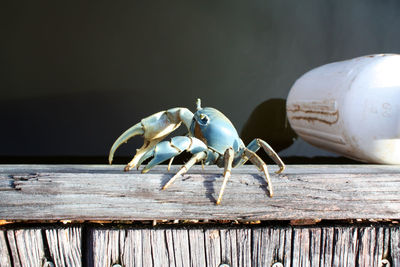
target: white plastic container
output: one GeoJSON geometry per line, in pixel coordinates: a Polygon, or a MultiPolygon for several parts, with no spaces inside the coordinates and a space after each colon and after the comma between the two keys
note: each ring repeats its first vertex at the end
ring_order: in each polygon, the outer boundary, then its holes
{"type": "Polygon", "coordinates": [[[400,164],[400,55],[392,54],[381,54],[361,57],[345,61],[328,64],[314,69],[301,76],[292,87],[287,98],[287,116],[292,127],[298,135],[311,144],[343,155],[358,160],[371,163],[394,164],[400,164]]]}

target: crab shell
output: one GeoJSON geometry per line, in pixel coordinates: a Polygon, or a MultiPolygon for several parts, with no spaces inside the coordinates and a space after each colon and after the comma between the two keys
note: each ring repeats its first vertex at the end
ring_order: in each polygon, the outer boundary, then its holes
{"type": "Polygon", "coordinates": [[[234,152],[238,152],[244,145],[231,121],[221,112],[214,108],[207,107],[198,110],[194,115],[190,128],[191,135],[199,139],[205,143],[210,149],[222,155],[223,155],[227,148],[233,148],[234,152]]]}

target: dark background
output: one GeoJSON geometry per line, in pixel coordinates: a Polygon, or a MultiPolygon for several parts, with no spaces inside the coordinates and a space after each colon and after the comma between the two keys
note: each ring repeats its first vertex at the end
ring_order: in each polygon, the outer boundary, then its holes
{"type": "MultiPolygon", "coordinates": [[[[296,1],[274,0],[252,1],[214,1],[75,1],[13,1],[2,3],[0,11],[0,157],[3,162],[20,162],[27,158],[32,159],[62,157],[89,158],[104,162],[112,143],[124,130],[152,113],[175,106],[184,106],[194,111],[196,98],[201,97],[204,106],[213,106],[224,112],[237,127],[244,139],[249,140],[259,134],[286,157],[336,156],[306,144],[300,140],[291,145],[295,137],[285,123],[284,101],[292,84],[305,72],[322,64],[375,53],[400,53],[400,1],[352,0],[310,0],[296,1]]],[[[129,156],[142,140],[137,138],[117,151],[117,156],[129,156]]]]}

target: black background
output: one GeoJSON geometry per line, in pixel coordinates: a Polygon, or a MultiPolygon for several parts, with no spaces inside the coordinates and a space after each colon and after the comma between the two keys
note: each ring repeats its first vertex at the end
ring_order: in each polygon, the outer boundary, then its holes
{"type": "MultiPolygon", "coordinates": [[[[258,133],[274,147],[284,148],[290,146],[294,137],[290,131],[282,128],[285,122],[284,103],[290,88],[297,78],[307,71],[322,64],[375,53],[400,53],[400,1],[346,0],[309,0],[301,1],[265,0],[258,1],[14,1],[1,4],[0,13],[0,157],[3,162],[21,162],[25,159],[53,159],[58,157],[89,158],[104,162],[111,144],[124,130],[152,113],[175,106],[183,106],[195,111],[195,99],[201,97],[204,106],[213,106],[224,112],[247,140],[258,133]]],[[[334,156],[297,140],[298,144],[288,148],[282,152],[284,156],[334,156]]],[[[117,150],[117,156],[130,156],[141,142],[139,137],[117,150]]]]}

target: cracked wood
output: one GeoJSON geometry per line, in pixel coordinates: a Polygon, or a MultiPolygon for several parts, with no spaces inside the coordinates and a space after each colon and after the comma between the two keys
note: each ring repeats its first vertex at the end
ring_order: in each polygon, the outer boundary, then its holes
{"type": "Polygon", "coordinates": [[[222,169],[207,165],[203,171],[200,166],[193,167],[185,176],[180,178],[167,190],[161,191],[161,187],[180,167],[174,165],[169,173],[164,166],[159,166],[145,175],[137,171],[123,172],[123,166],[89,165],[0,165],[0,220],[173,220],[275,220],[330,219],[338,220],[355,219],[400,219],[400,166],[368,165],[289,165],[283,174],[277,175],[271,172],[277,170],[276,166],[271,166],[270,171],[275,194],[274,198],[269,198],[264,177],[253,165],[232,169],[232,176],[227,185],[222,203],[218,207],[214,204],[222,182],[222,169]]]}

